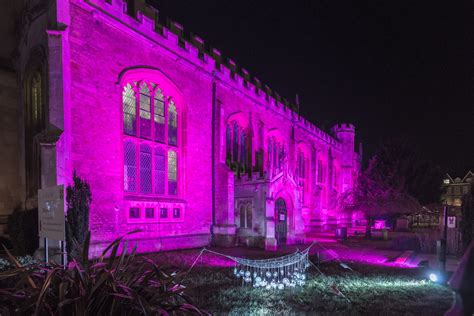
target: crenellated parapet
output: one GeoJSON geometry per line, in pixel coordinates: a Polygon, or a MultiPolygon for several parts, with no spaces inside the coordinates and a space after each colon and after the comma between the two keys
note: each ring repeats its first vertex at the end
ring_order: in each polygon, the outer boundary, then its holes
{"type": "MultiPolygon", "coordinates": [[[[81,0],[92,9],[93,14],[109,17],[126,27],[133,30],[150,41],[153,47],[161,46],[171,58],[183,59],[209,75],[213,75],[229,86],[238,90],[259,104],[277,112],[294,122],[296,126],[305,130],[336,148],[341,150],[341,144],[338,138],[333,137],[299,115],[296,110],[297,105],[282,97],[268,86],[252,75],[244,68],[238,66],[232,59],[224,57],[218,50],[206,44],[204,40],[195,34],[185,31],[184,27],[176,22],[169,20],[163,22],[159,20],[157,9],[150,7],[140,0],[135,2],[136,6],[134,12],[128,12],[127,2],[123,0],[81,0]]],[[[344,128],[350,129],[351,124],[346,124],[344,128]]]]}

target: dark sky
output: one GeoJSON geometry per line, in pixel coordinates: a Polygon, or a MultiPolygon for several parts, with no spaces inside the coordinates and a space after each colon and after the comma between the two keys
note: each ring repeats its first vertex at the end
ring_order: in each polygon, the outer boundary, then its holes
{"type": "Polygon", "coordinates": [[[472,41],[472,8],[458,1],[370,1],[298,0],[288,1],[156,0],[160,9],[160,16],[170,17],[236,62],[287,99],[294,100],[295,94],[299,94],[302,114],[321,127],[327,129],[337,122],[350,122],[356,125],[358,140],[364,144],[365,159],[371,155],[378,144],[385,139],[394,137],[407,139],[417,145],[424,157],[438,164],[453,176],[463,176],[468,169],[474,169],[474,114],[472,50],[466,44],[472,41]]]}

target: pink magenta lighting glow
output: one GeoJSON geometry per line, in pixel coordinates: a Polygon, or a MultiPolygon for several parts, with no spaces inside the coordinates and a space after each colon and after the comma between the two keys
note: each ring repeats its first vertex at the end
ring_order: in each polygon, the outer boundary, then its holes
{"type": "Polygon", "coordinates": [[[386,221],[384,220],[375,220],[374,228],[377,229],[382,229],[386,228],[386,221]]]}
{"type": "MultiPolygon", "coordinates": [[[[74,171],[90,183],[92,194],[90,221],[93,255],[99,254],[106,244],[117,237],[136,229],[142,230],[128,239],[138,242],[138,253],[187,248],[199,248],[209,245],[212,237],[218,235],[231,243],[276,247],[275,235],[274,202],[280,198],[285,201],[287,209],[287,244],[304,240],[308,232],[330,229],[338,225],[350,226],[358,216],[343,214],[333,203],[334,195],[351,189],[360,166],[360,156],[354,152],[355,127],[351,124],[337,124],[329,134],[295,112],[273,91],[233,71],[228,63],[222,63],[216,50],[210,53],[192,45],[203,41],[194,35],[191,42],[179,37],[167,27],[160,28],[161,32],[156,32],[155,21],[140,12],[132,18],[124,9],[123,1],[89,0],[68,1],[59,0],[58,21],[68,26],[48,34],[52,71],[60,83],[50,89],[65,87],[54,96],[62,100],[51,101],[51,121],[64,131],[56,147],[57,165],[52,164],[59,184],[70,184],[74,171]],[[148,80],[157,85],[164,95],[172,98],[177,112],[177,144],[164,144],[137,134],[124,135],[122,93],[125,84],[148,80]],[[226,124],[236,122],[249,138],[252,161],[250,168],[261,167],[262,175],[255,171],[251,177],[238,177],[226,161],[226,124]],[[155,175],[171,170],[177,179],[177,194],[162,194],[153,186],[152,194],[147,195],[137,189],[125,189],[125,178],[139,187],[145,177],[154,185],[161,179],[155,175]],[[240,227],[236,204],[244,198],[253,200],[252,227],[240,227]],[[269,148],[270,138],[275,139],[285,148],[280,168],[271,175],[269,148]],[[163,167],[156,147],[174,146],[177,158],[163,167]],[[298,150],[304,154],[304,185],[299,184],[295,172],[298,150]],[[124,143],[132,140],[138,145],[127,156],[124,143]],[[154,158],[149,158],[141,147],[153,146],[154,158]],[[166,209],[166,217],[159,217],[161,209],[166,209]],[[316,176],[320,164],[321,175],[316,176]],[[256,165],[258,153],[260,166],[256,165]]],[[[149,110],[143,109],[145,123],[153,124],[155,111],[150,98],[149,110]]],[[[132,111],[137,131],[141,130],[141,104],[132,111]]],[[[226,265],[225,260],[217,259],[209,264],[226,265]]],[[[137,91],[136,100],[141,98],[137,91]]]]}

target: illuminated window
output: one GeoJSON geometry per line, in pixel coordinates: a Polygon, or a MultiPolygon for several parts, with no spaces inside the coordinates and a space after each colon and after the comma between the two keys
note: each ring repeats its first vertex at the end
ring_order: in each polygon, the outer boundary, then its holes
{"type": "Polygon", "coordinates": [[[136,102],[135,93],[132,88],[131,84],[127,84],[124,88],[122,96],[123,102],[123,113],[124,133],[132,136],[136,136],[136,102]]]}
{"type": "Polygon", "coordinates": [[[145,81],[135,81],[126,83],[123,87],[122,96],[124,147],[124,192],[142,195],[152,195],[163,196],[170,195],[174,196],[178,195],[178,168],[177,161],[179,152],[178,143],[178,116],[177,105],[170,96],[165,96],[166,91],[161,90],[157,83],[145,81]]]}
{"type": "Polygon", "coordinates": [[[165,152],[160,148],[156,148],[155,151],[155,174],[154,172],[155,178],[155,193],[158,194],[164,194],[165,192],[165,185],[166,181],[165,166],[166,163],[165,158],[165,152]]]}
{"type": "Polygon", "coordinates": [[[136,165],[137,167],[136,150],[136,144],[132,142],[128,141],[124,145],[124,190],[127,192],[136,192],[137,186],[137,172],[136,165]]]}
{"type": "Polygon", "coordinates": [[[169,151],[168,154],[168,194],[171,195],[176,195],[177,193],[177,160],[176,153],[173,151],[169,151]]]}
{"type": "Polygon", "coordinates": [[[139,96],[140,100],[140,138],[151,139],[151,108],[150,91],[148,86],[146,83],[142,83],[140,88],[140,92],[139,96]]]}
{"type": "Polygon", "coordinates": [[[449,179],[445,179],[443,180],[444,184],[449,184],[450,182],[450,180],[449,179]]]}
{"type": "Polygon", "coordinates": [[[164,143],[165,139],[165,116],[164,99],[162,94],[160,90],[158,88],[155,92],[154,101],[154,119],[155,137],[155,141],[159,142],[164,143]]]}
{"type": "Polygon", "coordinates": [[[177,145],[177,117],[176,108],[173,101],[171,100],[168,106],[168,143],[171,145],[177,145]]]}

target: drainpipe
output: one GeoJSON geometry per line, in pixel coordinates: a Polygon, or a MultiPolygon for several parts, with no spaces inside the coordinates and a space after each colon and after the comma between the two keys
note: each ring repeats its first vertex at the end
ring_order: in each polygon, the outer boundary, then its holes
{"type": "Polygon", "coordinates": [[[216,213],[215,200],[215,176],[216,172],[215,163],[215,153],[216,149],[215,145],[216,115],[216,73],[217,72],[213,71],[212,76],[212,127],[211,136],[212,138],[211,142],[212,146],[211,157],[211,178],[212,176],[211,185],[211,191],[212,197],[211,195],[212,202],[211,200],[212,208],[212,217],[211,238],[211,244],[214,240],[214,227],[216,224],[216,216],[215,211],[216,213]]]}

